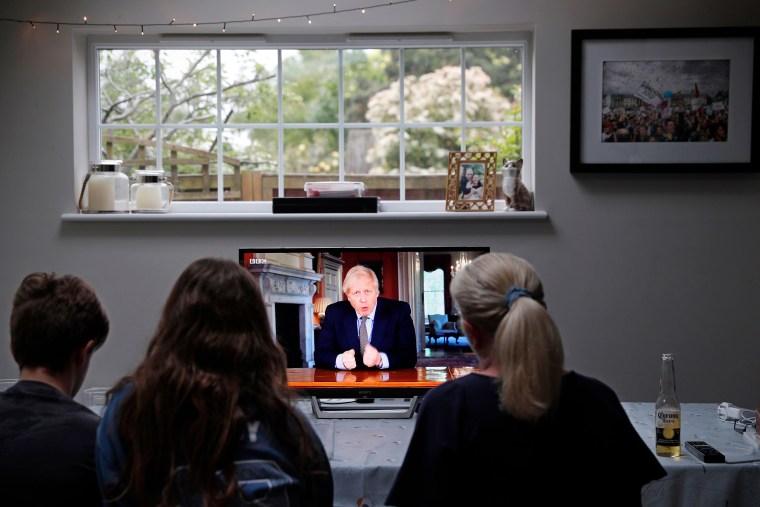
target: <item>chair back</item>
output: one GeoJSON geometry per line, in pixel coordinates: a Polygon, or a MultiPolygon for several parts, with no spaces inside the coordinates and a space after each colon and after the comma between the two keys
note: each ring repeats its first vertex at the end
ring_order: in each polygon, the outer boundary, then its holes
{"type": "Polygon", "coordinates": [[[448,321],[448,316],[440,314],[428,314],[428,320],[431,330],[434,332],[440,331],[448,321]]]}

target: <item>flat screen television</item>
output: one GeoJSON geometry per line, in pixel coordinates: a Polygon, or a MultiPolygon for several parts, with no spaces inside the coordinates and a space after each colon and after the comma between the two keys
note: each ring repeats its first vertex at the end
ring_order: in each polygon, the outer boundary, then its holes
{"type": "Polygon", "coordinates": [[[490,247],[364,247],[240,248],[239,263],[255,276],[259,282],[274,335],[287,354],[289,368],[308,368],[314,366],[314,345],[320,329],[320,321],[328,304],[344,299],[342,288],[343,278],[349,269],[358,264],[367,265],[377,274],[381,296],[406,301],[410,305],[417,335],[418,351],[424,350],[426,339],[425,321],[428,314],[447,314],[454,320],[458,313],[449,294],[449,285],[456,270],[476,257],[489,251],[490,247]]]}

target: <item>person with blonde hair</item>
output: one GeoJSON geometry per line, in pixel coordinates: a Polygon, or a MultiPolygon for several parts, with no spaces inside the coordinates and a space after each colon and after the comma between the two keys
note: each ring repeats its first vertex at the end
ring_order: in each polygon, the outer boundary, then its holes
{"type": "Polygon", "coordinates": [[[450,291],[460,311],[462,326],[479,361],[480,370],[432,389],[423,399],[409,448],[386,503],[395,506],[500,505],[641,505],[641,486],[667,474],[653,453],[634,428],[614,391],[602,382],[565,368],[563,345],[558,328],[547,309],[542,282],[528,261],[507,253],[487,253],[476,258],[454,277],[450,291]],[[610,455],[626,461],[624,468],[609,466],[610,455]],[[456,480],[440,480],[454,472],[456,480]]]}
{"type": "Polygon", "coordinates": [[[416,335],[409,304],[403,301],[379,297],[379,282],[373,270],[360,264],[351,268],[344,279],[343,290],[348,299],[331,304],[326,308],[325,315],[315,346],[315,363],[318,368],[346,370],[358,369],[394,369],[414,367],[417,360],[416,335]]]}
{"type": "Polygon", "coordinates": [[[333,486],[331,469],[324,448],[310,424],[292,403],[292,393],[287,384],[285,353],[274,339],[258,284],[251,274],[232,260],[204,258],[191,263],[179,277],[169,295],[144,359],[133,373],[122,379],[111,391],[105,413],[98,429],[96,463],[104,505],[135,506],[232,506],[253,505],[332,506],[333,486]]]}

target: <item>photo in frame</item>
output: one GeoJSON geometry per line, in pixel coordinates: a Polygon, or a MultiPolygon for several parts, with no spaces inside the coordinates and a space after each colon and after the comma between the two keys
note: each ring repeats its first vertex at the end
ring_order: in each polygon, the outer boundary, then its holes
{"type": "Polygon", "coordinates": [[[576,173],[677,173],[752,172],[760,170],[757,158],[760,145],[760,62],[759,29],[755,27],[728,28],[627,29],[615,30],[573,30],[571,34],[571,88],[570,171],[576,173]]]}
{"type": "Polygon", "coordinates": [[[493,211],[496,191],[496,182],[497,152],[449,152],[448,162],[449,166],[447,182],[446,211],[493,211]]]}

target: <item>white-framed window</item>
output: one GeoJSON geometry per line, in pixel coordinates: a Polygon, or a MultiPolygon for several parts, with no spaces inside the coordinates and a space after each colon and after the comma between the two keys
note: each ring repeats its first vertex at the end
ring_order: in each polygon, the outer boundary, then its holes
{"type": "Polygon", "coordinates": [[[440,268],[431,272],[423,271],[423,287],[424,313],[426,320],[428,315],[433,314],[446,314],[445,307],[444,280],[444,276],[443,272],[440,268]]]}
{"type": "MultiPolygon", "coordinates": [[[[303,196],[306,181],[363,181],[366,195],[377,195],[384,201],[424,201],[445,199],[449,151],[498,151],[499,159],[529,156],[531,107],[530,87],[531,36],[524,32],[485,32],[406,36],[352,35],[237,37],[233,39],[172,36],[96,37],[88,38],[89,160],[121,159],[128,176],[136,169],[162,169],[175,187],[174,201],[247,201],[267,203],[274,197],[303,196]]],[[[525,170],[522,179],[532,188],[532,172],[525,170]]]]}

